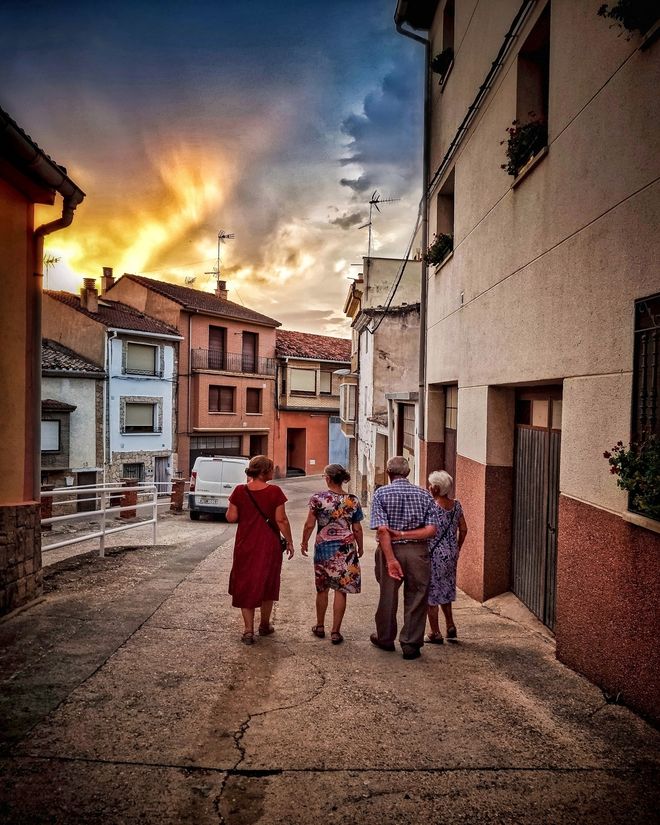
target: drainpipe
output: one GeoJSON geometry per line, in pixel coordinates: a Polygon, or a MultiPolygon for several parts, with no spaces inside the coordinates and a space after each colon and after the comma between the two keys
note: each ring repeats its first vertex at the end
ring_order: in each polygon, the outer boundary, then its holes
{"type": "Polygon", "coordinates": [[[33,499],[38,502],[41,494],[41,372],[42,350],[42,306],[44,237],[67,227],[72,223],[76,206],[82,201],[84,194],[71,184],[72,193],[64,197],[61,217],[38,227],[33,234],[34,273],[35,281],[32,299],[32,369],[33,373],[32,390],[33,438],[34,448],[33,477],[33,499]]]}
{"type": "MultiPolygon", "coordinates": [[[[395,19],[396,29],[398,33],[419,43],[424,46],[424,70],[425,76],[423,142],[423,195],[424,203],[423,208],[421,241],[423,251],[427,249],[429,245],[428,213],[429,199],[428,189],[430,174],[430,138],[431,116],[431,74],[429,70],[431,45],[430,40],[406,30],[395,19]]],[[[426,430],[426,386],[427,364],[427,297],[428,291],[427,268],[423,261],[420,297],[420,333],[419,356],[418,430],[420,440],[425,440],[426,430]]],[[[416,462],[418,469],[420,461],[416,462]]]]}

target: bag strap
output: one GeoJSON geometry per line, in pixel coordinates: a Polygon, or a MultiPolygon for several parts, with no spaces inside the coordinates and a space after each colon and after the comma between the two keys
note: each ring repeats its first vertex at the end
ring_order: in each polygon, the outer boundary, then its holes
{"type": "Polygon", "coordinates": [[[246,483],[244,486],[247,493],[252,502],[256,509],[259,513],[264,519],[272,531],[273,530],[279,537],[280,533],[279,528],[275,525],[269,517],[262,511],[252,493],[246,483]]]}

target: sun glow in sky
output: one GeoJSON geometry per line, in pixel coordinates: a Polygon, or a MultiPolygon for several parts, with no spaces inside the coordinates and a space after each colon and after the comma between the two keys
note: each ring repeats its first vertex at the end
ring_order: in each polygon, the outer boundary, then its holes
{"type": "MultiPolygon", "coordinates": [[[[82,277],[99,276],[103,266],[181,283],[193,277],[196,288],[212,289],[218,230],[235,233],[236,239],[221,245],[221,270],[233,299],[280,320],[285,327],[347,336],[348,330],[342,311],[349,275],[355,276],[367,242],[368,199],[374,189],[401,199],[374,215],[375,254],[397,257],[404,253],[415,219],[420,191],[421,101],[421,47],[397,34],[392,21],[396,0],[308,2],[252,0],[216,2],[119,2],[104,10],[88,1],[58,5],[9,1],[0,9],[0,103],[87,194],[70,228],[47,238],[46,251],[61,260],[47,269],[48,287],[77,291],[82,277]]],[[[39,208],[38,220],[51,219],[54,209],[39,208]]]]}

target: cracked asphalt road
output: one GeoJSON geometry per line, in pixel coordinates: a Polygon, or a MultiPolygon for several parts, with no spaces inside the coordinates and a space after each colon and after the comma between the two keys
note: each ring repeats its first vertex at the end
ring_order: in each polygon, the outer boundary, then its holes
{"type": "MultiPolygon", "coordinates": [[[[157,547],[110,551],[105,560],[86,554],[48,567],[44,601],[0,624],[1,662],[0,821],[15,823],[194,823],[219,825],[347,823],[648,823],[657,821],[658,732],[624,707],[606,704],[599,690],[556,661],[551,640],[462,596],[456,612],[460,644],[424,647],[422,658],[412,662],[374,648],[368,641],[377,594],[372,568],[373,541],[368,540],[363,565],[364,593],[349,598],[342,646],[312,636],[314,593],[311,560],[297,556],[284,567],[281,599],[274,612],[275,634],[247,647],[240,643],[241,620],[226,594],[234,528],[219,522],[192,522],[181,516],[163,520],[157,547]]],[[[309,494],[318,487],[318,478],[284,481],[294,533],[299,537],[309,494]]]]}

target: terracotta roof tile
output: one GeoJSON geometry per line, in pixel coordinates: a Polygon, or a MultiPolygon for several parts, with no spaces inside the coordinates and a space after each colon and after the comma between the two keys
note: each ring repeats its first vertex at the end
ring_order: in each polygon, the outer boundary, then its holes
{"type": "Polygon", "coordinates": [[[293,357],[310,358],[329,361],[346,363],[350,362],[351,354],[351,341],[347,339],[341,339],[309,333],[284,330],[276,330],[276,356],[281,357],[293,357]]]}
{"type": "Polygon", "coordinates": [[[187,309],[191,309],[219,316],[271,327],[280,326],[280,322],[267,316],[229,300],[218,297],[212,293],[132,274],[126,274],[122,277],[128,278],[160,294],[173,300],[187,309]]]}
{"type": "Polygon", "coordinates": [[[101,377],[104,373],[102,367],[88,360],[67,347],[50,339],[43,339],[42,346],[42,371],[48,371],[59,372],[97,374],[101,377]]]}
{"type": "Polygon", "coordinates": [[[41,403],[42,410],[53,410],[71,412],[78,408],[74,405],[68,404],[67,403],[52,399],[44,399],[41,403]]]}
{"type": "Polygon", "coordinates": [[[160,334],[179,335],[177,330],[158,320],[144,314],[134,308],[122,303],[109,300],[104,297],[98,297],[98,312],[91,312],[81,306],[80,297],[71,293],[59,291],[46,290],[45,294],[65,304],[109,328],[125,329],[160,334]]]}

